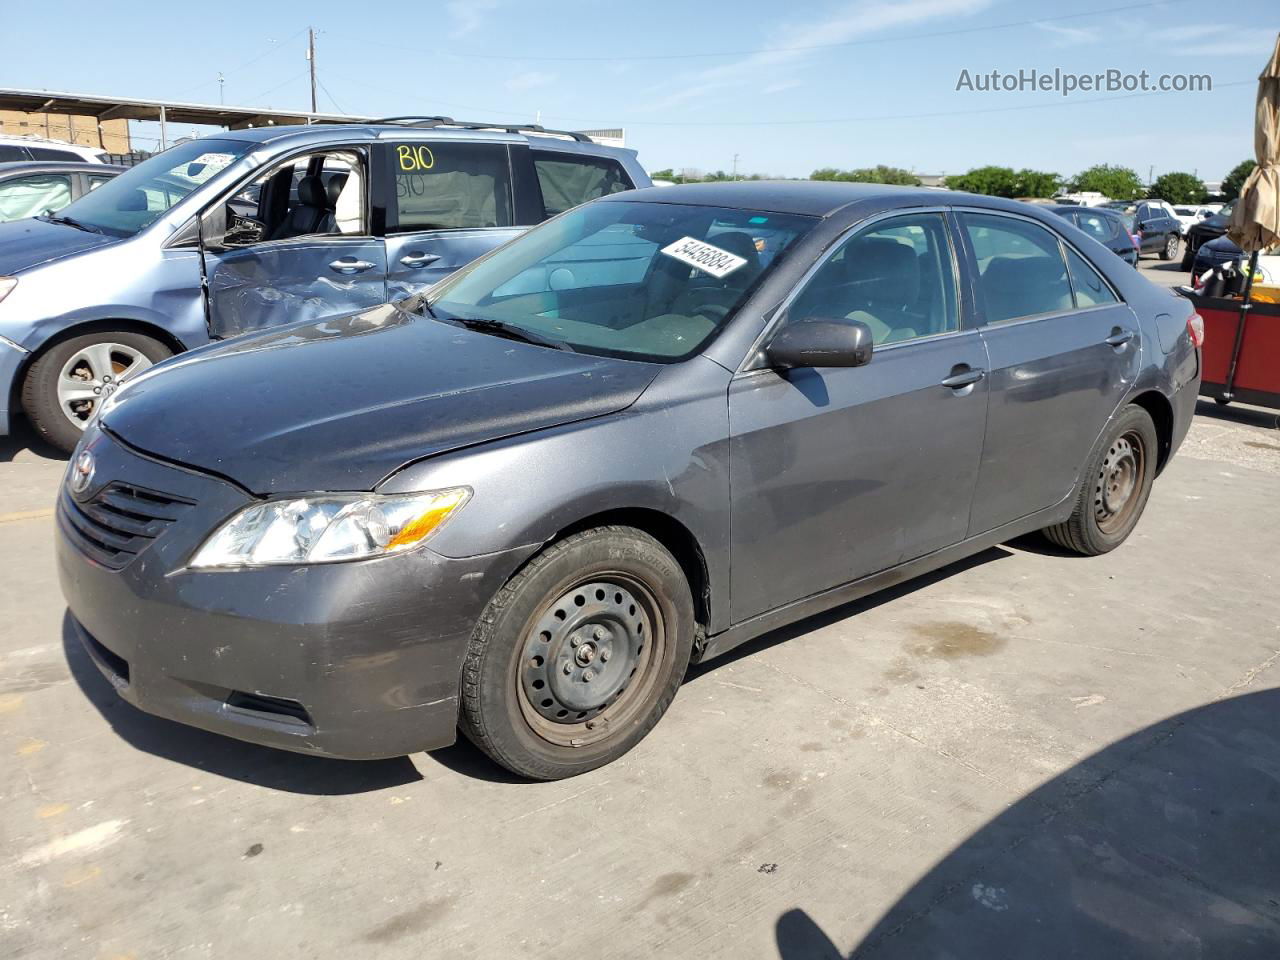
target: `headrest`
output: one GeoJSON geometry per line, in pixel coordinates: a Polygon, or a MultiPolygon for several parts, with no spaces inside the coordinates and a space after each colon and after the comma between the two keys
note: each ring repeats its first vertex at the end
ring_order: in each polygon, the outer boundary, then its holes
{"type": "Polygon", "coordinates": [[[148,208],[146,194],[138,188],[123,196],[117,205],[117,209],[121,211],[144,211],[148,208]]]}
{"type": "Polygon", "coordinates": [[[918,295],[920,283],[919,261],[913,247],[893,239],[884,237],[856,238],[846,249],[843,257],[847,280],[857,284],[857,293],[866,303],[903,307],[913,305],[918,295]]]}
{"type": "Polygon", "coordinates": [[[739,275],[748,280],[753,279],[761,267],[759,256],[754,239],[745,232],[735,231],[716,235],[707,241],[712,244],[746,260],[748,262],[726,278],[726,282],[733,282],[739,275]]]}
{"type": "Polygon", "coordinates": [[[326,188],[326,196],[327,206],[331,208],[335,207],[338,199],[342,191],[348,180],[348,174],[344,173],[338,173],[330,176],[327,181],[326,188]]]}
{"type": "Polygon", "coordinates": [[[319,175],[308,175],[301,178],[298,184],[298,197],[301,204],[311,207],[323,208],[327,206],[327,200],[324,183],[319,175]]]}

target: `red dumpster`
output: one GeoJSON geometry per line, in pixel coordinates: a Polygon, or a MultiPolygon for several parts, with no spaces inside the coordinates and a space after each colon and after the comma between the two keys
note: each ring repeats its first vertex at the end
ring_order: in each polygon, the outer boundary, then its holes
{"type": "Polygon", "coordinates": [[[1250,304],[1239,344],[1235,376],[1228,393],[1228,379],[1233,353],[1237,348],[1237,337],[1242,312],[1240,299],[1205,297],[1185,287],[1178,290],[1193,303],[1204,321],[1205,333],[1201,395],[1212,397],[1220,402],[1232,400],[1280,409],[1280,304],[1254,301],[1250,304]]]}

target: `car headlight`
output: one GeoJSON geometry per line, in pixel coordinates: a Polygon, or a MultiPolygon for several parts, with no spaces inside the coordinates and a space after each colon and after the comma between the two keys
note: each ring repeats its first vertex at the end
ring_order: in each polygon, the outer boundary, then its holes
{"type": "Polygon", "coordinates": [[[0,277],[0,301],[3,301],[7,296],[16,286],[18,282],[18,278],[14,277],[0,277]]]}
{"type": "Polygon", "coordinates": [[[470,498],[470,490],[464,487],[402,495],[321,495],[265,502],[246,507],[221,526],[198,550],[189,565],[193,568],[241,567],[282,564],[312,564],[373,558],[400,552],[421,544],[470,498]]]}

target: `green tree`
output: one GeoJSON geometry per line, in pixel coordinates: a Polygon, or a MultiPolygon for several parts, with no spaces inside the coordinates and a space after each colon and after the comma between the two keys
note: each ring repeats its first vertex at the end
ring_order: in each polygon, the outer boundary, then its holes
{"type": "Polygon", "coordinates": [[[1256,166],[1256,162],[1252,160],[1245,160],[1240,163],[1229,172],[1222,182],[1222,194],[1226,200],[1236,199],[1239,195],[1247,178],[1256,166]]]}
{"type": "Polygon", "coordinates": [[[1083,192],[1097,192],[1115,200],[1132,200],[1141,197],[1144,192],[1141,180],[1136,172],[1128,167],[1099,164],[1082,171],[1069,181],[1068,186],[1072,191],[1083,192]]]}
{"type": "Polygon", "coordinates": [[[964,174],[946,177],[946,186],[952,189],[986,195],[1011,198],[1018,195],[1018,175],[1012,168],[997,166],[987,166],[972,169],[964,174]]]}
{"type": "Polygon", "coordinates": [[[859,168],[848,170],[840,170],[836,168],[822,168],[814,171],[810,176],[811,180],[827,181],[858,182],[914,186],[920,185],[919,177],[904,169],[881,164],[870,168],[859,168]]]}
{"type": "Polygon", "coordinates": [[[663,170],[652,171],[649,175],[652,180],[674,180],[676,176],[674,171],[671,167],[663,170]]]}
{"type": "Polygon", "coordinates": [[[1061,186],[1062,180],[1058,174],[1050,172],[1032,170],[1024,168],[1015,174],[1015,197],[1022,197],[1048,198],[1053,196],[1061,186]]]}
{"type": "Polygon", "coordinates": [[[1150,189],[1149,196],[1154,199],[1162,199],[1173,204],[1197,204],[1205,201],[1208,194],[1204,183],[1193,174],[1182,172],[1172,172],[1163,174],[1155,180],[1150,189]]]}

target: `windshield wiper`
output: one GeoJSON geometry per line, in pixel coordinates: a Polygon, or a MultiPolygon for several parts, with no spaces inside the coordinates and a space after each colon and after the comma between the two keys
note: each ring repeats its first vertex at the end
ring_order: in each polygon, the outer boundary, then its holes
{"type": "Polygon", "coordinates": [[[45,216],[38,218],[48,222],[65,224],[80,230],[97,234],[103,234],[102,230],[69,217],[61,216],[45,216]]]}
{"type": "Polygon", "coordinates": [[[478,332],[486,333],[535,345],[550,347],[554,349],[575,352],[569,344],[563,341],[545,337],[521,327],[498,320],[484,318],[462,317],[457,316],[447,318],[446,322],[450,322],[478,332]]]}

